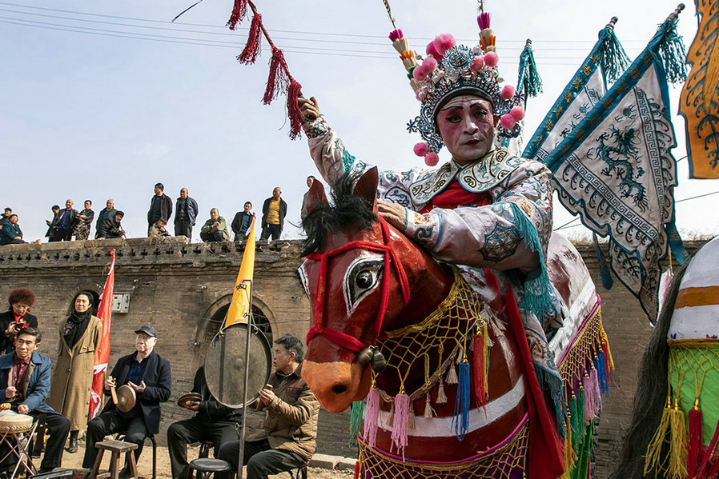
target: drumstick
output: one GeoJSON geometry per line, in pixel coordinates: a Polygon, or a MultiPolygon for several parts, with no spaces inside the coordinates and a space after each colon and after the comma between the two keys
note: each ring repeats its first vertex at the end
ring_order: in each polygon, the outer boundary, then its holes
{"type": "MultiPolygon", "coordinates": [[[[113,404],[117,405],[118,401],[117,395],[116,392],[116,388],[115,386],[111,386],[110,390],[112,399],[113,400],[113,404]]],[[[112,376],[108,376],[108,379],[112,381],[113,380],[112,376]]]]}
{"type": "MultiPolygon", "coordinates": [[[[265,404],[260,400],[258,405],[256,409],[259,412],[263,410],[265,406],[265,404]]],[[[273,388],[274,387],[270,384],[268,384],[262,389],[267,390],[272,390],[273,388]]]]}

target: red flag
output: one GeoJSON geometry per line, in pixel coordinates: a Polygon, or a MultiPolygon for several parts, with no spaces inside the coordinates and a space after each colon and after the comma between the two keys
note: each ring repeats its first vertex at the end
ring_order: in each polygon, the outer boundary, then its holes
{"type": "Polygon", "coordinates": [[[102,332],[100,342],[95,352],[94,361],[93,378],[90,405],[90,417],[93,418],[97,416],[101,410],[102,406],[104,382],[110,355],[110,336],[114,282],[115,249],[109,249],[112,258],[110,267],[98,309],[97,317],[102,321],[102,332]]]}

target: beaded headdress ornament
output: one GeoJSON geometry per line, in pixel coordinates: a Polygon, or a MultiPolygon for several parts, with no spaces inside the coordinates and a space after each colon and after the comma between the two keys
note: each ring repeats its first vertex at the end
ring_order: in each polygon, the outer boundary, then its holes
{"type": "Polygon", "coordinates": [[[457,45],[453,36],[446,33],[440,35],[426,46],[426,55],[423,59],[410,50],[407,39],[399,29],[392,30],[389,37],[398,52],[409,75],[411,84],[421,105],[420,114],[408,123],[408,132],[419,132],[424,142],[415,145],[414,152],[419,156],[423,156],[428,166],[435,166],[439,160],[437,154],[443,146],[443,141],[436,128],[435,117],[440,106],[444,105],[448,98],[461,94],[470,94],[479,96],[491,102],[494,115],[499,116],[500,120],[497,130],[498,136],[508,138],[516,137],[521,131],[521,126],[518,122],[524,118],[523,96],[510,85],[500,86],[503,81],[498,72],[499,57],[495,49],[495,37],[489,27],[490,22],[489,13],[483,12],[476,18],[480,29],[478,45],[472,48],[462,45],[457,45]],[[423,60],[418,65],[418,59],[423,60]]]}

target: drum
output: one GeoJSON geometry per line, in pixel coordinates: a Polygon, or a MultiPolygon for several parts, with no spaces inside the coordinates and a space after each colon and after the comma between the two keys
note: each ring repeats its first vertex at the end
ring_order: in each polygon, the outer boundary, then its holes
{"type": "Polygon", "coordinates": [[[250,336],[249,359],[249,374],[247,404],[243,403],[244,397],[244,381],[248,325],[244,323],[235,323],[219,332],[209,345],[205,360],[205,378],[211,394],[222,404],[232,408],[241,408],[252,403],[257,399],[259,391],[264,387],[268,380],[271,372],[272,362],[270,345],[264,334],[254,325],[249,331],[250,336]]]}
{"type": "Polygon", "coordinates": [[[19,433],[24,433],[29,431],[32,429],[33,417],[28,415],[13,413],[7,413],[0,416],[0,433],[6,433],[10,432],[19,433]]]}

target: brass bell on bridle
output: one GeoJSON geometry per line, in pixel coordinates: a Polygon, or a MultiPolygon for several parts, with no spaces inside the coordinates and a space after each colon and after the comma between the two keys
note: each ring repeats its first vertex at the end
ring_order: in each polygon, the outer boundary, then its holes
{"type": "Polygon", "coordinates": [[[372,345],[363,349],[357,354],[357,363],[364,366],[369,363],[372,370],[376,373],[382,373],[386,368],[387,362],[383,355],[376,346],[372,345]]]}

